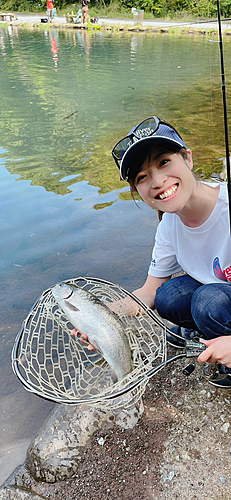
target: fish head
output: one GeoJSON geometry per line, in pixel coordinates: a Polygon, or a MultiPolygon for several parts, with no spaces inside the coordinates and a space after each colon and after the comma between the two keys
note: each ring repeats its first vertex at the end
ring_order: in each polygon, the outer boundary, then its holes
{"type": "Polygon", "coordinates": [[[65,283],[57,283],[52,289],[52,293],[57,302],[67,299],[73,294],[73,290],[70,285],[69,285],[65,283]]]}

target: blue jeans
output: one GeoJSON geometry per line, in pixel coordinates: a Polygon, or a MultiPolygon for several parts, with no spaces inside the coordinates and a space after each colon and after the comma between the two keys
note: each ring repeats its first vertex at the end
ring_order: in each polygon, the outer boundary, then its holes
{"type": "Polygon", "coordinates": [[[160,316],[179,326],[195,330],[202,334],[205,338],[209,339],[224,335],[231,335],[231,284],[225,283],[215,283],[204,285],[187,275],[183,275],[172,279],[163,284],[157,290],[155,302],[155,306],[160,316]]]}

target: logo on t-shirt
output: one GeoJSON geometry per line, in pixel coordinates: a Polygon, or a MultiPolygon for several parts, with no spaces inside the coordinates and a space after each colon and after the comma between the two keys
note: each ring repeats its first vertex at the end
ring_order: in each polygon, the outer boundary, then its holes
{"type": "Polygon", "coordinates": [[[155,259],[151,259],[151,266],[155,267],[156,265],[156,260],[155,259]]]}
{"type": "Polygon", "coordinates": [[[222,270],[220,264],[219,259],[220,258],[216,257],[213,262],[213,270],[216,277],[224,281],[231,281],[231,266],[226,268],[227,269],[222,270]]]}

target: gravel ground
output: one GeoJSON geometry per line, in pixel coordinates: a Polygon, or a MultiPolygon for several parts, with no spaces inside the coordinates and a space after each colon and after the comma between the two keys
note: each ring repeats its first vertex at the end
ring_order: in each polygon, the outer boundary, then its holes
{"type": "Polygon", "coordinates": [[[122,430],[116,426],[106,427],[94,435],[83,452],[78,471],[71,479],[51,484],[39,483],[34,480],[23,466],[14,477],[10,484],[16,484],[42,496],[54,500],[140,500],[163,499],[202,500],[230,500],[231,471],[230,415],[231,395],[230,390],[215,389],[202,377],[200,367],[187,379],[182,373],[182,369],[185,365],[185,361],[179,361],[164,369],[150,381],[143,399],[144,405],[144,412],[138,424],[131,430],[122,430]]]}

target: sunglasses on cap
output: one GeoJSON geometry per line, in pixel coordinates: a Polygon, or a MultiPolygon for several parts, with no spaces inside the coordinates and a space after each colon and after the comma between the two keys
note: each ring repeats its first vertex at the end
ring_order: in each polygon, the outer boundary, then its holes
{"type": "Polygon", "coordinates": [[[128,135],[119,141],[114,147],[112,151],[112,155],[115,161],[118,168],[120,169],[120,162],[122,161],[125,154],[130,147],[136,142],[144,138],[154,135],[159,129],[160,125],[164,125],[168,127],[173,130],[182,141],[182,139],[180,135],[174,127],[165,121],[160,119],[155,116],[153,116],[147,119],[146,119],[139,124],[133,129],[131,131],[128,135]]]}

